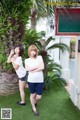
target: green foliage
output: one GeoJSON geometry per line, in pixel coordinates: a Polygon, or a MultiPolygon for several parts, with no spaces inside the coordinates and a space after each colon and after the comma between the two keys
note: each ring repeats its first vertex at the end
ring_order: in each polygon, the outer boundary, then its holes
{"type": "Polygon", "coordinates": [[[26,25],[28,22],[30,14],[30,8],[32,4],[30,0],[1,0],[0,3],[0,52],[1,50],[0,57],[0,61],[2,70],[6,70],[10,69],[11,71],[12,67],[10,67],[10,65],[6,63],[7,57],[9,54],[9,53],[13,46],[17,44],[17,43],[21,43],[22,41],[22,39],[24,35],[26,25]]]}
{"type": "Polygon", "coordinates": [[[76,42],[75,37],[71,37],[70,44],[70,58],[75,58],[75,48],[76,42]]]}
{"type": "Polygon", "coordinates": [[[61,50],[63,51],[61,52],[68,51],[69,51],[69,47],[65,44],[61,43],[54,44],[54,41],[53,44],[52,43],[50,47],[49,44],[50,42],[55,40],[52,36],[50,37],[44,42],[46,44],[42,45],[40,41],[37,43],[36,42],[36,46],[37,46],[39,50],[39,54],[42,55],[44,62],[45,66],[44,73],[44,88],[49,90],[53,84],[54,82],[54,80],[60,80],[63,85],[67,84],[66,83],[64,79],[62,78],[61,77],[61,71],[62,67],[58,64],[54,62],[55,61],[51,59],[51,57],[48,52],[50,50],[58,48],[61,50]]]}
{"type": "Polygon", "coordinates": [[[62,43],[57,43],[53,45],[52,45],[46,49],[49,50],[59,48],[63,53],[65,50],[69,51],[69,48],[66,44],[62,43]]]}
{"type": "Polygon", "coordinates": [[[30,0],[2,0],[0,3],[1,3],[2,9],[3,14],[8,14],[8,17],[15,18],[20,20],[24,22],[28,21],[26,20],[29,19],[29,13],[30,7],[32,4],[30,0]]]}
{"type": "Polygon", "coordinates": [[[26,29],[25,32],[22,43],[23,43],[24,47],[25,47],[24,54],[24,58],[28,57],[28,52],[27,54],[28,48],[29,46],[33,44],[38,44],[36,43],[41,44],[37,41],[41,38],[41,33],[36,33],[38,32],[34,29],[26,29]]]}
{"type": "MultiPolygon", "coordinates": [[[[56,40],[52,37],[48,38],[45,42],[45,45],[43,46],[40,41],[41,37],[41,33],[37,33],[36,30],[25,29],[29,19],[31,6],[32,4],[30,0],[1,0],[0,3],[0,52],[0,65],[2,68],[2,70],[6,71],[9,70],[7,69],[12,70],[12,66],[6,63],[7,57],[9,53],[11,48],[16,44],[18,43],[22,43],[23,44],[25,48],[24,57],[25,59],[27,56],[27,52],[28,46],[32,45],[30,44],[34,44],[38,47],[39,51],[39,54],[41,54],[43,58],[45,65],[44,75],[45,83],[45,88],[49,88],[55,79],[56,79],[60,78],[61,72],[61,66],[57,64],[52,60],[51,59],[49,53],[48,55],[48,51],[52,49],[59,48],[63,51],[66,50],[68,50],[68,47],[64,44],[60,43],[58,44],[54,44],[49,47],[50,46],[48,46],[51,41],[52,40],[56,40]]],[[[39,15],[45,16],[48,11],[46,11],[49,7],[44,4],[43,4],[42,8],[40,7],[43,2],[44,1],[38,1],[36,0],[37,5],[41,5],[37,7],[37,10],[41,12],[41,10],[44,12],[39,15]]],[[[45,35],[44,33],[43,35],[45,35]]]]}
{"type": "Polygon", "coordinates": [[[2,54],[0,54],[0,68],[1,70],[0,71],[7,71],[5,72],[10,71],[14,70],[13,69],[11,64],[7,64],[6,60],[7,62],[6,55],[4,53],[2,54]]]}
{"type": "Polygon", "coordinates": [[[35,41],[38,41],[41,37],[40,33],[36,33],[38,32],[34,29],[27,29],[26,28],[25,33],[23,40],[24,44],[28,46],[35,43],[35,41]]]}
{"type": "Polygon", "coordinates": [[[50,16],[54,16],[54,14],[55,8],[60,6],[61,7],[65,8],[66,10],[66,8],[75,7],[79,5],[78,0],[33,0],[36,1],[32,3],[36,6],[37,14],[37,16],[38,18],[43,17],[50,16]]]}
{"type": "Polygon", "coordinates": [[[41,36],[44,37],[45,37],[46,33],[45,31],[41,31],[41,36]]]}
{"type": "Polygon", "coordinates": [[[76,41],[73,37],[70,41],[70,45],[75,45],[76,43],[76,41]]]}
{"type": "MultiPolygon", "coordinates": [[[[58,64],[53,61],[55,60],[51,60],[49,55],[45,56],[43,56],[44,64],[45,64],[44,75],[44,88],[49,90],[51,87],[52,85],[53,87],[54,81],[55,80],[60,80],[62,84],[63,82],[61,76],[61,71],[62,67],[58,64]]],[[[65,80],[64,79],[64,81],[65,81],[65,80]]]]}
{"type": "Polygon", "coordinates": [[[27,54],[28,47],[32,44],[34,44],[38,47],[39,53],[43,58],[45,66],[45,68],[43,72],[44,72],[44,89],[50,90],[48,89],[52,88],[50,87],[53,86],[54,80],[59,80],[63,83],[64,83],[62,78],[61,77],[61,71],[62,67],[58,64],[54,62],[54,59],[53,61],[48,53],[49,50],[52,49],[59,48],[63,51],[70,49],[68,47],[68,46],[62,43],[63,44],[59,43],[61,44],[58,43],[57,45],[53,43],[51,46],[51,48],[48,46],[50,42],[55,40],[52,36],[48,38],[45,42],[43,41],[45,43],[44,46],[42,45],[41,41],[42,39],[40,38],[44,36],[43,35],[42,33],[44,33],[43,31],[38,33],[37,34],[36,30],[32,29],[33,30],[29,29],[26,29],[25,34],[23,40],[23,42],[22,42],[25,48],[24,59],[29,56],[27,54]]]}

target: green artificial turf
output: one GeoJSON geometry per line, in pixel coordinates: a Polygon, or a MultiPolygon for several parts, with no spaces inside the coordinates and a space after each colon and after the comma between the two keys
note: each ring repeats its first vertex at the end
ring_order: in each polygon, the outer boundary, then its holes
{"type": "Polygon", "coordinates": [[[16,105],[16,102],[20,99],[19,96],[19,92],[13,95],[8,96],[4,97],[0,96],[0,109],[3,108],[12,108],[12,120],[80,120],[80,112],[77,107],[75,107],[69,97],[69,95],[66,91],[63,86],[62,87],[59,81],[55,81],[53,86],[49,92],[43,92],[43,96],[41,102],[40,100],[38,104],[38,108],[40,115],[38,116],[34,116],[32,112],[30,103],[29,98],[29,90],[27,89],[25,90],[26,94],[26,106],[20,106],[16,105]]]}

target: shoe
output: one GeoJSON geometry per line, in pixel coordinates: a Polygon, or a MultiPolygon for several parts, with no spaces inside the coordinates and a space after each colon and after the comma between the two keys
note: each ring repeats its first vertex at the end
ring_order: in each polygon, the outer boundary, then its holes
{"type": "Polygon", "coordinates": [[[25,103],[21,103],[19,100],[17,103],[18,105],[22,105],[23,106],[27,104],[25,103]]]}
{"type": "Polygon", "coordinates": [[[32,112],[33,112],[35,116],[39,116],[39,112],[36,110],[35,112],[32,108],[32,112]]]}

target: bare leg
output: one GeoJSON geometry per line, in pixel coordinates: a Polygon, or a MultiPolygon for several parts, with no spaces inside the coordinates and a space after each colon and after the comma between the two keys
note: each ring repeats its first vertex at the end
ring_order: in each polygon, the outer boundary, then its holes
{"type": "Polygon", "coordinates": [[[36,108],[35,106],[36,100],[36,94],[31,94],[30,97],[30,101],[32,106],[32,110],[34,114],[34,115],[38,116],[39,114],[39,113],[36,108]]]}
{"type": "Polygon", "coordinates": [[[21,99],[21,103],[25,103],[25,94],[24,90],[25,86],[25,81],[20,81],[19,79],[19,87],[21,99]]]}
{"type": "Polygon", "coordinates": [[[42,97],[42,95],[36,95],[36,99],[35,97],[36,102],[35,105],[42,97]]]}
{"type": "Polygon", "coordinates": [[[31,105],[33,110],[36,111],[35,103],[36,99],[35,101],[35,95],[37,94],[32,94],[30,95],[30,99],[31,105]]]}

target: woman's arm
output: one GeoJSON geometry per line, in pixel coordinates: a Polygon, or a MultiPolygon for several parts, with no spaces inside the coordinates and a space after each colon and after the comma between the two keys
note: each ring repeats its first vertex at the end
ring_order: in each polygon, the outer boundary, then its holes
{"type": "Polygon", "coordinates": [[[14,69],[17,70],[22,63],[22,58],[20,57],[16,57],[14,54],[14,57],[12,57],[11,61],[14,69]]]}
{"type": "Polygon", "coordinates": [[[30,67],[29,67],[28,63],[29,65],[28,60],[27,58],[25,61],[25,67],[26,71],[30,71],[29,72],[34,70],[38,68],[38,66],[30,67]]]}
{"type": "Polygon", "coordinates": [[[12,63],[14,69],[17,70],[19,66],[20,65],[15,64],[13,59],[10,54],[7,61],[7,63],[12,63]]]}
{"type": "Polygon", "coordinates": [[[44,64],[43,60],[41,56],[39,56],[38,59],[39,65],[32,67],[30,67],[29,68],[28,63],[25,59],[25,65],[26,71],[34,72],[43,70],[44,68],[44,64]]]}
{"type": "Polygon", "coordinates": [[[34,70],[31,72],[35,72],[42,71],[44,68],[44,62],[42,56],[38,56],[38,59],[39,63],[38,67],[34,70]]]}
{"type": "Polygon", "coordinates": [[[30,72],[38,68],[38,66],[33,67],[29,67],[26,63],[25,65],[26,71],[30,71],[30,72]]]}
{"type": "Polygon", "coordinates": [[[16,64],[12,61],[13,68],[16,70],[19,68],[19,65],[16,64]]]}
{"type": "Polygon", "coordinates": [[[11,50],[9,57],[8,55],[7,63],[11,63],[12,61],[11,60],[14,53],[14,50],[11,50]]]}
{"type": "Polygon", "coordinates": [[[38,67],[34,70],[30,71],[32,72],[36,72],[44,70],[44,64],[45,63],[41,62],[38,67]]]}

